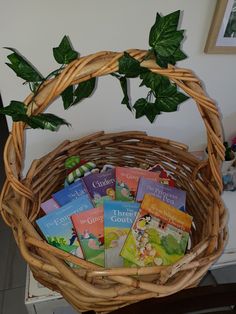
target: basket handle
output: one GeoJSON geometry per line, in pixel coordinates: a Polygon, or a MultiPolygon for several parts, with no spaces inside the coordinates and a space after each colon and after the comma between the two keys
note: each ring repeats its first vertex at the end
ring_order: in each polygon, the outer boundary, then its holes
{"type": "MultiPolygon", "coordinates": [[[[219,113],[213,100],[207,97],[198,78],[190,70],[178,68],[170,66],[166,69],[160,68],[155,61],[150,59],[141,62],[141,66],[147,68],[151,71],[168,77],[171,81],[177,85],[192,98],[194,99],[204,123],[207,133],[208,165],[213,178],[213,183],[221,194],[223,188],[221,174],[221,164],[224,159],[224,155],[225,149],[223,143],[222,127],[220,122],[219,113]]],[[[118,59],[123,56],[124,52],[115,52],[105,51],[89,55],[73,61],[55,78],[45,81],[42,85],[36,97],[31,93],[24,101],[28,108],[28,113],[35,114],[43,112],[47,107],[57,97],[70,85],[77,84],[93,77],[103,76],[118,71],[118,59]]],[[[32,200],[32,191],[24,184],[22,184],[20,179],[24,154],[24,131],[26,124],[22,122],[14,122],[11,133],[5,146],[4,157],[5,167],[7,178],[13,188],[26,197],[32,200]]],[[[134,58],[141,61],[148,52],[145,50],[132,49],[127,51],[134,58]]]]}

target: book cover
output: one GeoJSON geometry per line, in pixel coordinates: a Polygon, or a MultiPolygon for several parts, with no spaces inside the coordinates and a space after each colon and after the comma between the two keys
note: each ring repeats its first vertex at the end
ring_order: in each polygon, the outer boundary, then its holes
{"type": "Polygon", "coordinates": [[[83,258],[83,254],[79,243],[77,239],[77,235],[74,229],[70,216],[76,213],[89,209],[93,207],[93,205],[90,199],[87,195],[84,195],[79,198],[61,207],[60,209],[48,214],[43,217],[36,220],[36,222],[48,243],[60,249],[77,256],[83,258]]]}
{"type": "Polygon", "coordinates": [[[85,259],[91,262],[100,266],[104,266],[104,220],[103,207],[97,207],[99,208],[94,208],[87,210],[84,212],[77,213],[71,216],[71,219],[79,240],[83,253],[85,259]]]}
{"type": "Polygon", "coordinates": [[[94,203],[95,207],[98,207],[103,205],[104,200],[108,200],[115,199],[115,171],[116,170],[112,169],[111,170],[101,173],[99,173],[91,174],[83,178],[83,180],[88,191],[94,203]]]}
{"type": "Polygon", "coordinates": [[[105,250],[105,267],[121,267],[126,266],[124,259],[120,256],[120,252],[122,248],[135,218],[141,204],[134,202],[110,201],[104,201],[104,228],[105,250]]]}
{"type": "Polygon", "coordinates": [[[192,217],[155,197],[149,194],[145,194],[141,207],[131,228],[121,252],[121,256],[134,263],[139,266],[171,265],[180,259],[185,254],[192,222],[192,217]]]}
{"type": "Polygon", "coordinates": [[[174,187],[175,185],[175,181],[173,172],[166,170],[163,166],[159,164],[155,164],[155,165],[147,169],[150,170],[148,171],[159,173],[159,181],[160,183],[168,185],[174,187]]]}
{"type": "Polygon", "coordinates": [[[50,199],[42,203],[41,202],[41,207],[45,213],[46,214],[48,214],[59,208],[60,208],[60,207],[56,201],[54,199],[50,198],[50,199]]]}
{"type": "Polygon", "coordinates": [[[147,170],[137,168],[125,167],[116,167],[116,200],[127,201],[134,201],[140,177],[143,177],[155,180],[159,182],[160,178],[160,173],[156,172],[152,172],[147,170]]]}
{"type": "Polygon", "coordinates": [[[149,194],[154,196],[171,205],[176,208],[181,209],[179,210],[185,211],[186,201],[186,191],[173,187],[159,183],[151,179],[147,179],[143,177],[141,177],[138,184],[138,187],[136,195],[136,201],[140,203],[143,199],[145,194],[149,194]]]}
{"type": "Polygon", "coordinates": [[[83,195],[88,194],[87,190],[82,180],[79,180],[64,188],[60,190],[53,194],[52,195],[53,199],[61,206],[62,206],[68,203],[73,200],[77,199],[83,195]]]}

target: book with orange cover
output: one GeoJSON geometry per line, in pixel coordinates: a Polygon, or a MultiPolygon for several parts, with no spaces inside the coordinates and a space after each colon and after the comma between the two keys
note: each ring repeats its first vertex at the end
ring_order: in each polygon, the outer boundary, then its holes
{"type": "Polygon", "coordinates": [[[185,253],[189,237],[189,233],[192,225],[192,217],[188,214],[176,208],[149,194],[145,194],[141,207],[131,228],[121,252],[122,257],[139,266],[169,265],[174,263],[180,259],[185,253]]]}

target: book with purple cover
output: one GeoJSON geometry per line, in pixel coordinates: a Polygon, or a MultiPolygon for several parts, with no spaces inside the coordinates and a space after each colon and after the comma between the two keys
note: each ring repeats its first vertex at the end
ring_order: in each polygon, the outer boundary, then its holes
{"type": "Polygon", "coordinates": [[[186,201],[186,191],[184,191],[180,189],[159,183],[151,179],[147,179],[143,177],[141,177],[139,181],[136,197],[136,202],[141,202],[143,199],[145,194],[149,194],[154,196],[171,205],[176,208],[181,209],[179,210],[185,211],[186,201]]]}
{"type": "Polygon", "coordinates": [[[54,211],[43,217],[36,220],[36,222],[46,239],[48,243],[60,249],[77,256],[83,258],[82,249],[81,251],[80,245],[77,239],[77,235],[74,229],[70,216],[78,212],[81,212],[89,209],[93,207],[93,205],[88,195],[84,195],[79,198],[74,200],[67,204],[63,206],[58,210],[54,211]]]}
{"type": "Polygon", "coordinates": [[[41,202],[41,207],[46,214],[48,214],[61,207],[57,204],[57,202],[52,198],[50,198],[50,199],[42,203],[41,202]]]}
{"type": "Polygon", "coordinates": [[[53,199],[61,206],[62,206],[70,202],[71,201],[76,199],[82,196],[83,195],[88,194],[87,190],[82,180],[78,180],[65,188],[60,190],[52,195],[53,199]]]}
{"type": "Polygon", "coordinates": [[[101,173],[90,174],[90,175],[83,177],[83,181],[94,203],[95,207],[99,207],[99,206],[103,205],[104,200],[110,200],[115,199],[115,169],[111,169],[111,170],[101,173]]]}

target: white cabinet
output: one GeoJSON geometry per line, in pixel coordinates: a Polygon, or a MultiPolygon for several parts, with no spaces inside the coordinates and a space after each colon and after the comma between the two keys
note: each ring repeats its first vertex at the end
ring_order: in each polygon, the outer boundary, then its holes
{"type": "Polygon", "coordinates": [[[54,292],[46,288],[39,283],[35,280],[29,268],[27,271],[26,287],[25,296],[25,303],[27,310],[29,314],[78,314],[62,297],[59,293],[54,292]]]}
{"type": "Polygon", "coordinates": [[[236,264],[236,226],[235,228],[236,222],[236,191],[224,191],[222,197],[226,207],[227,207],[229,215],[228,224],[229,233],[229,237],[228,242],[221,257],[216,261],[212,268],[216,268],[221,267],[228,265],[236,264]]]}

